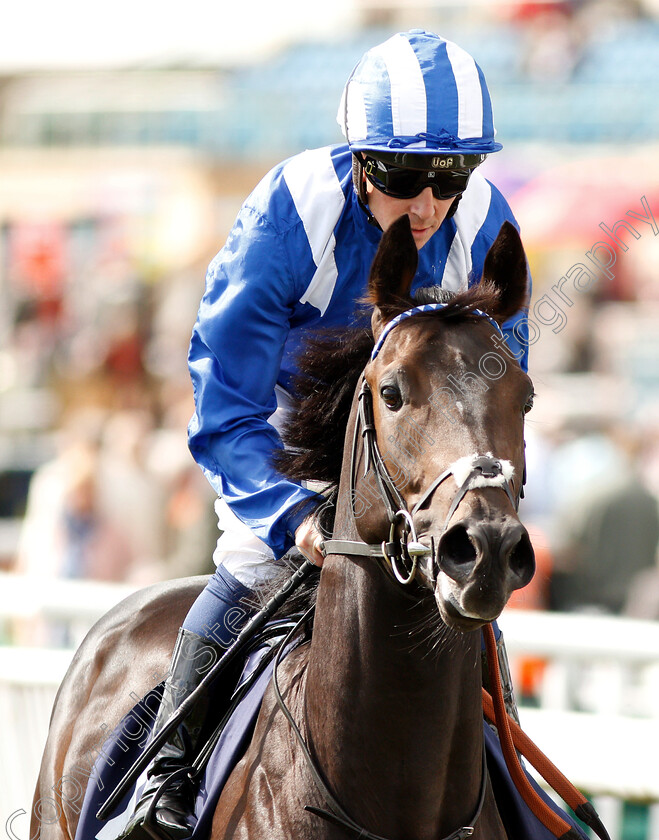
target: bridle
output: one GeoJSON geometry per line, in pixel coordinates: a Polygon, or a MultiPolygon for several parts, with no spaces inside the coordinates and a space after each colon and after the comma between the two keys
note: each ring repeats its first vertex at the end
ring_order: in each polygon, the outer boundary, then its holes
{"type": "MultiPolygon", "coordinates": [[[[324,542],[323,555],[338,554],[352,556],[365,556],[377,559],[399,584],[407,586],[416,579],[419,559],[431,554],[433,576],[439,567],[438,545],[436,553],[434,538],[427,547],[418,540],[413,518],[429,500],[438,487],[456,471],[454,465],[448,467],[434,479],[410,511],[394,480],[388,471],[378,445],[373,410],[373,399],[370,387],[362,375],[358,401],[358,411],[352,438],[350,466],[350,488],[351,512],[354,522],[358,518],[354,505],[357,492],[356,483],[356,468],[359,446],[359,436],[363,438],[364,460],[364,476],[372,469],[380,496],[386,510],[390,526],[389,540],[375,545],[356,540],[329,539],[324,542]],[[395,538],[397,528],[402,525],[400,537],[395,538]]],[[[525,467],[519,489],[516,493],[510,479],[505,476],[502,461],[489,454],[473,456],[467,475],[458,483],[458,489],[451,503],[441,533],[446,532],[453,515],[467,493],[478,486],[497,486],[506,493],[513,507],[517,512],[525,481],[525,467]]],[[[402,322],[412,316],[436,311],[448,305],[441,303],[419,305],[407,310],[388,322],[375,345],[371,355],[371,362],[376,358],[390,332],[402,322]]],[[[486,313],[474,308],[473,314],[488,319],[501,334],[500,326],[486,313]]]]}
{"type": "MultiPolygon", "coordinates": [[[[352,515],[356,520],[354,508],[355,476],[359,436],[364,440],[365,474],[373,467],[381,498],[385,505],[390,523],[389,541],[377,546],[350,540],[326,540],[323,553],[373,557],[382,561],[404,591],[416,576],[418,558],[432,552],[434,567],[438,565],[433,544],[430,548],[417,541],[413,518],[444,480],[453,474],[459,487],[451,503],[443,528],[445,532],[454,513],[467,492],[483,484],[502,488],[517,511],[527,473],[525,467],[517,495],[509,478],[505,476],[501,461],[490,454],[472,457],[466,476],[461,472],[462,481],[458,481],[455,465],[448,467],[430,485],[410,512],[390,475],[377,445],[370,388],[362,377],[351,455],[350,491],[353,502],[352,515]],[[404,531],[398,541],[394,540],[397,525],[402,522],[404,531]]],[[[496,725],[506,765],[520,795],[530,810],[553,836],[562,840],[578,840],[580,835],[542,799],[531,785],[519,758],[518,749],[582,820],[603,840],[610,840],[593,806],[535,746],[508,715],[502,689],[497,646],[492,625],[483,628],[492,696],[483,689],[484,715],[496,725]]],[[[386,840],[362,827],[346,813],[326,784],[293,717],[284,702],[277,679],[277,670],[282,653],[300,627],[309,620],[315,607],[311,606],[283,642],[275,658],[273,674],[273,686],[277,704],[284,714],[300,747],[311,775],[327,807],[305,806],[305,810],[337,826],[358,840],[386,840]]],[[[483,765],[477,805],[470,823],[454,831],[442,840],[465,840],[473,835],[486,798],[488,777],[485,747],[483,742],[483,765]]],[[[388,324],[375,347],[371,359],[375,358],[387,335],[400,321],[417,313],[440,308],[445,304],[431,304],[406,311],[388,324]]],[[[488,318],[500,331],[499,326],[483,312],[473,310],[475,314],[488,318]]]]}
{"type": "MultiPolygon", "coordinates": [[[[371,557],[379,560],[398,583],[406,587],[416,579],[419,558],[432,553],[433,568],[439,567],[433,542],[429,548],[418,541],[414,524],[414,516],[428,501],[436,489],[450,476],[455,474],[455,467],[448,467],[430,485],[410,511],[387,468],[377,442],[371,390],[363,375],[358,400],[358,410],[353,433],[350,460],[350,493],[352,518],[356,520],[354,505],[356,486],[356,469],[360,435],[363,440],[365,476],[372,467],[381,499],[386,509],[390,525],[389,540],[376,545],[354,540],[328,539],[323,544],[323,556],[334,554],[371,557]],[[401,536],[396,540],[396,528],[402,524],[401,536]]],[[[286,648],[288,639],[282,645],[274,663],[273,686],[277,703],[287,719],[298,742],[310,773],[328,808],[305,806],[305,810],[339,827],[359,840],[387,840],[362,827],[349,816],[328,788],[291,713],[285,703],[278,684],[277,673],[281,652],[286,648]]],[[[501,461],[489,455],[474,457],[471,466],[452,501],[443,528],[443,534],[461,501],[477,480],[484,479],[505,491],[513,506],[517,511],[523,483],[516,497],[509,481],[504,475],[501,461]]],[[[483,743],[483,763],[478,801],[475,812],[469,824],[454,831],[442,840],[465,840],[473,834],[485,801],[488,777],[485,750],[483,743]]],[[[402,313],[387,324],[371,354],[371,361],[375,359],[389,333],[404,320],[414,315],[439,310],[447,305],[438,303],[415,307],[402,313]]],[[[499,325],[485,313],[474,308],[473,313],[488,319],[501,332],[499,325]]],[[[313,611],[313,606],[300,619],[299,626],[307,622],[313,611]]],[[[297,625],[288,636],[293,638],[297,625]]]]}

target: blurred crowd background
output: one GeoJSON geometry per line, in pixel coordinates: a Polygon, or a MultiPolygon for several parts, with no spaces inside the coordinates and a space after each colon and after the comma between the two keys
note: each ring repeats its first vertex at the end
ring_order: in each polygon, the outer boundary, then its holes
{"type": "Polygon", "coordinates": [[[535,325],[530,368],[538,396],[527,424],[528,485],[521,512],[535,542],[539,570],[533,585],[516,597],[517,606],[561,610],[587,609],[659,619],[659,511],[659,3],[643,1],[575,0],[568,2],[394,3],[358,0],[342,4],[340,26],[300,28],[257,51],[250,45],[248,20],[233,34],[244,50],[223,51],[80,66],[0,63],[0,570],[47,578],[86,578],[141,583],[209,571],[217,533],[212,493],[187,451],[185,429],[193,407],[185,357],[207,264],[223,243],[241,202],[272,164],[303,149],[342,141],[334,118],[344,82],[362,52],[400,30],[421,27],[438,32],[472,52],[488,79],[502,152],[485,162],[489,178],[505,193],[521,225],[534,282],[534,301],[553,300],[530,313],[535,325]],[[610,270],[575,290],[574,266],[594,267],[587,254],[602,240],[611,248],[610,270]]]}

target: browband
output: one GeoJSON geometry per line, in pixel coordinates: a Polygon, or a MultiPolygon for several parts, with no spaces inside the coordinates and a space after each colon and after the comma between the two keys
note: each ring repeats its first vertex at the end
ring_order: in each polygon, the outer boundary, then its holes
{"type": "MultiPolygon", "coordinates": [[[[428,303],[416,306],[401,313],[388,322],[384,328],[375,345],[371,354],[371,362],[375,359],[380,351],[383,344],[389,333],[403,321],[415,315],[431,312],[443,309],[450,305],[449,303],[428,303]]],[[[487,319],[497,330],[502,335],[503,335],[500,325],[486,313],[479,309],[472,309],[472,313],[480,317],[487,319]]]]}

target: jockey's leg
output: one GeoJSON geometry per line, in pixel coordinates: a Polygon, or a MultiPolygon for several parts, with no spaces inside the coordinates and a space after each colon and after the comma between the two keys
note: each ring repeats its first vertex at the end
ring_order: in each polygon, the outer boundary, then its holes
{"type": "MultiPolygon", "coordinates": [[[[155,733],[199,684],[212,665],[232,643],[249,617],[256,611],[257,601],[247,583],[255,586],[271,577],[275,571],[272,554],[248,532],[244,536],[243,546],[239,546],[235,532],[220,537],[214,559],[219,563],[216,571],[189,611],[180,630],[158,715],[154,727],[155,733]],[[231,545],[232,549],[225,550],[225,545],[231,545]]],[[[147,769],[147,783],[133,814],[119,839],[152,840],[154,833],[166,840],[183,840],[192,834],[190,818],[193,812],[196,789],[187,775],[167,786],[149,815],[149,810],[155,794],[164,781],[175,771],[190,766],[202,744],[202,734],[207,734],[204,725],[210,698],[206,694],[195,706],[188,717],[177,727],[147,769]]]]}
{"type": "MultiPolygon", "coordinates": [[[[151,831],[164,838],[184,838],[190,836],[192,829],[188,822],[194,800],[195,792],[187,774],[169,784],[157,802],[152,815],[148,814],[155,794],[166,779],[174,772],[190,766],[195,757],[208,705],[208,696],[204,696],[193,708],[190,713],[174,730],[148,767],[146,784],[134,811],[121,836],[135,840],[153,840],[151,831]],[[150,829],[146,826],[148,817],[150,829]]],[[[221,655],[222,647],[205,638],[180,628],[153,733],[157,734],[173,713],[197,686],[210,667],[221,655]]]]}

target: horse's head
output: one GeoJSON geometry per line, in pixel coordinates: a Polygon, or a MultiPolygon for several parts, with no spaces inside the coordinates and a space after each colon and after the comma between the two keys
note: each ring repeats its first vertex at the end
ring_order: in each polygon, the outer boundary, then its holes
{"type": "MultiPolygon", "coordinates": [[[[485,261],[483,278],[476,288],[431,304],[425,311],[408,315],[420,302],[409,297],[418,257],[407,217],[403,217],[386,231],[370,272],[369,294],[373,307],[372,324],[376,347],[364,372],[366,411],[362,410],[362,427],[372,423],[376,450],[370,454],[377,465],[379,450],[384,468],[384,486],[378,488],[377,467],[354,473],[354,494],[358,533],[368,543],[378,542],[389,529],[389,518],[401,501],[411,515],[418,542],[435,550],[419,556],[420,579],[433,589],[440,614],[448,625],[471,630],[499,615],[513,590],[526,586],[534,573],[534,553],[527,533],[516,512],[524,474],[524,416],[531,406],[533,386],[507,347],[498,326],[527,303],[527,265],[519,235],[513,226],[505,222],[485,261]],[[379,492],[389,498],[386,512],[380,504],[358,504],[379,492]]],[[[405,530],[408,542],[413,537],[408,517],[399,515],[393,530],[396,542],[405,530]]],[[[400,563],[405,574],[414,558],[405,553],[400,563]]]]}

